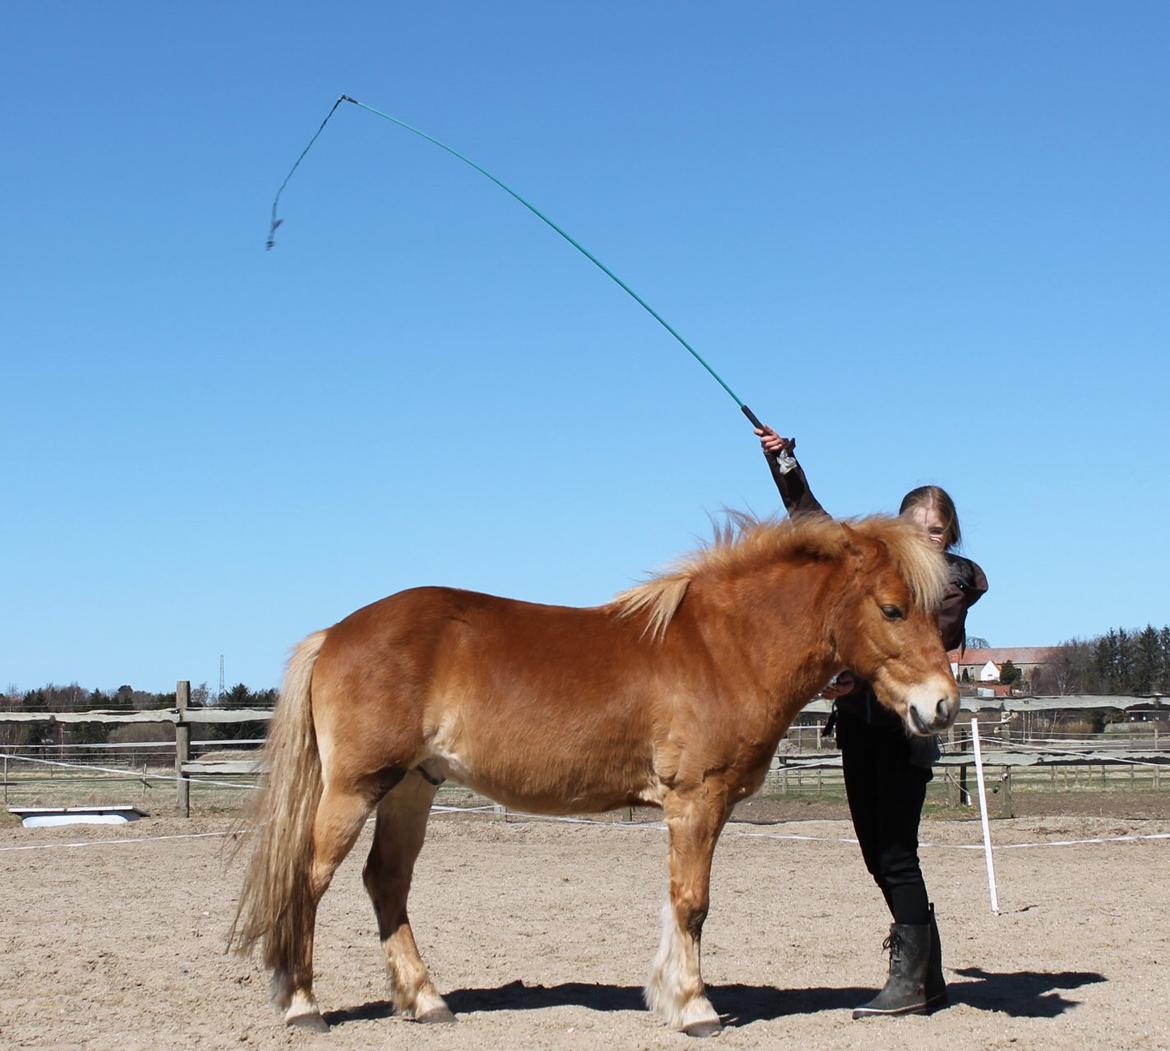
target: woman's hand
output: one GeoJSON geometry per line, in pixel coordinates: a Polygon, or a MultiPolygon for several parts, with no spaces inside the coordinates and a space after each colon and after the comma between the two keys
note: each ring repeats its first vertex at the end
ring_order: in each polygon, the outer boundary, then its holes
{"type": "Polygon", "coordinates": [[[786,453],[791,455],[795,447],[795,439],[784,438],[778,435],[776,431],[766,424],[764,427],[755,429],[755,434],[760,437],[762,449],[769,455],[776,456],[786,453]]]}
{"type": "Polygon", "coordinates": [[[851,671],[845,670],[838,674],[821,692],[821,696],[829,700],[833,700],[853,692],[856,687],[856,681],[851,671]]]}

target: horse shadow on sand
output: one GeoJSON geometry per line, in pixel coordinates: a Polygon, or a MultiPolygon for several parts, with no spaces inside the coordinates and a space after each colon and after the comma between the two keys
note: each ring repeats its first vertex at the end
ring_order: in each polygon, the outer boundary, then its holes
{"type": "MultiPolygon", "coordinates": [[[[950,1004],[1025,1018],[1055,1018],[1079,1003],[1062,993],[1107,980],[1097,972],[1054,972],[1032,971],[993,972],[978,968],[963,968],[951,972],[949,987],[950,1004]]],[[[577,1006],[601,1012],[646,1011],[641,987],[574,982],[545,986],[514,981],[497,987],[458,989],[444,996],[454,1014],[577,1006]]],[[[725,1025],[734,1027],[796,1015],[849,1010],[870,998],[877,991],[871,987],[823,987],[784,989],[762,985],[733,984],[708,987],[708,994],[725,1025]]],[[[390,1001],[379,1001],[328,1013],[323,1017],[331,1027],[354,1021],[390,1018],[395,1012],[390,1001]]]]}

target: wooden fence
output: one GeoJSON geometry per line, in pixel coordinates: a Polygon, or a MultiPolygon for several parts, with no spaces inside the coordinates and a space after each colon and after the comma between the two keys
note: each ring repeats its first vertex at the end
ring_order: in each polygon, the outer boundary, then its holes
{"type": "MultiPolygon", "coordinates": [[[[0,712],[0,723],[45,722],[64,724],[95,723],[131,724],[136,723],[172,724],[175,728],[175,759],[174,766],[178,813],[184,817],[190,817],[190,788],[192,775],[245,775],[258,773],[258,762],[254,759],[216,763],[193,763],[191,755],[191,726],[202,724],[221,724],[269,721],[273,713],[271,709],[230,709],[190,707],[190,681],[182,680],[177,683],[175,708],[134,711],[36,712],[0,712]]],[[[4,782],[6,789],[9,783],[8,758],[4,762],[4,782]]]]}
{"type": "MultiPolygon", "coordinates": [[[[981,758],[990,793],[999,796],[998,816],[1014,816],[1012,801],[1013,786],[1017,791],[1032,789],[1145,789],[1157,791],[1170,787],[1170,749],[1156,752],[1121,749],[1048,752],[1040,751],[1025,752],[990,749],[985,744],[981,758]]],[[[840,752],[801,754],[791,752],[775,755],[766,782],[767,790],[783,795],[845,794],[840,752]]],[[[943,754],[933,765],[936,777],[930,794],[937,802],[941,795],[950,805],[973,806],[974,756],[969,753],[943,754]]]]}

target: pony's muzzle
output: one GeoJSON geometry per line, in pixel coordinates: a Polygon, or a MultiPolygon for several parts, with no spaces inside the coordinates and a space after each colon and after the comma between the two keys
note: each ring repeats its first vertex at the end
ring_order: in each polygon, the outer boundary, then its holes
{"type": "Polygon", "coordinates": [[[959,711],[959,697],[954,683],[939,678],[912,688],[907,697],[906,720],[909,729],[916,735],[927,736],[944,731],[952,725],[959,711]]]}

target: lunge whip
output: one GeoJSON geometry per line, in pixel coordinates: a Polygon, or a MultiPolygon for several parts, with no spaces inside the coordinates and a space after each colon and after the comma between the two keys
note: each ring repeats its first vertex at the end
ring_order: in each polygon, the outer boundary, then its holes
{"type": "Polygon", "coordinates": [[[324,120],[288,173],[277,192],[272,205],[271,224],[266,246],[270,250],[275,246],[275,233],[284,221],[276,216],[280,197],[295,171],[342,103],[347,102],[391,122],[433,144],[465,163],[497,185],[540,219],[600,269],[641,306],[697,360],[736,403],[755,428],[764,428],[757,417],[705,360],[671,325],[623,280],[556,223],[513,189],[476,163],[451,147],[408,123],[343,94],[335,102],[324,120]]]}

